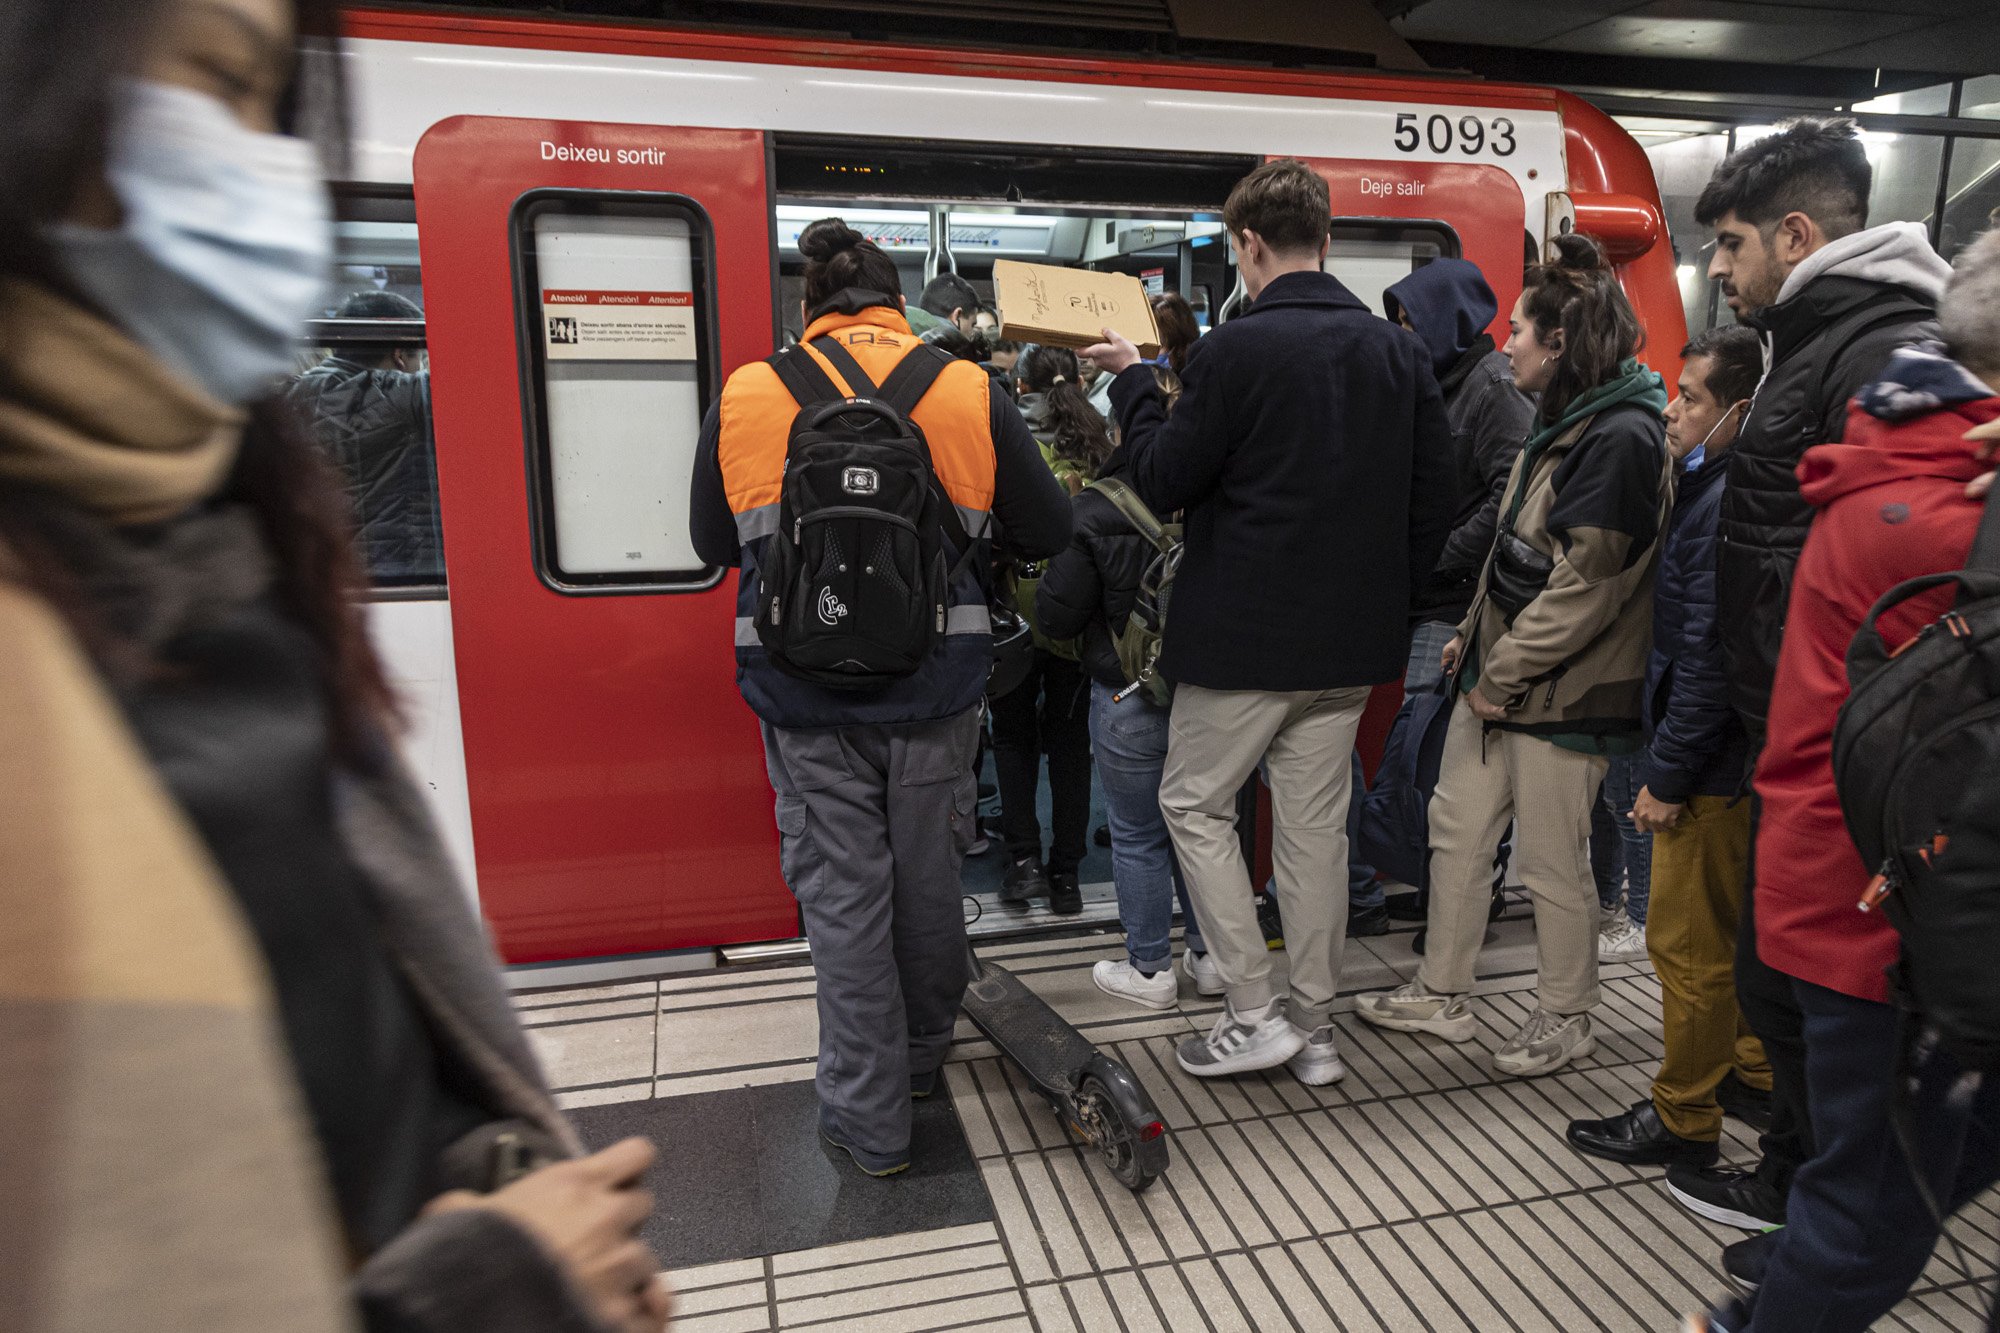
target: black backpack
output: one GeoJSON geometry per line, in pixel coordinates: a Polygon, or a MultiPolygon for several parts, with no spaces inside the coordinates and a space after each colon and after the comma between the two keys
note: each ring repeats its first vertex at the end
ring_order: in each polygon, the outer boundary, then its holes
{"type": "Polygon", "coordinates": [[[1393,879],[1427,893],[1429,886],[1430,843],[1428,828],[1428,808],[1439,779],[1441,757],[1457,693],[1449,673],[1433,689],[1406,695],[1390,728],[1372,787],[1351,797],[1364,802],[1353,857],[1393,879]]]}
{"type": "Polygon", "coordinates": [[[1156,707],[1169,707],[1173,686],[1158,672],[1157,662],[1162,647],[1174,580],[1185,549],[1182,523],[1161,521],[1129,486],[1114,476],[1093,481],[1088,489],[1098,490],[1157,551],[1142,574],[1130,612],[1113,640],[1120,664],[1130,683],[1112,697],[1115,703],[1138,691],[1156,707]]]}
{"type": "Polygon", "coordinates": [[[843,394],[804,347],[793,347],[768,361],[800,406],[790,432],[776,528],[760,557],[754,627],[773,664],[794,677],[837,688],[876,689],[915,672],[945,631],[951,583],[972,557],[972,542],[935,472],[926,438],[910,414],[952,358],[939,349],[920,345],[906,354],[878,390],[841,343],[823,335],[811,344],[846,378],[854,394],[843,394]]]}
{"type": "Polygon", "coordinates": [[[1977,796],[1977,776],[2000,756],[2000,504],[1989,500],[1965,570],[1910,579],[1885,594],[1871,610],[1846,654],[1851,695],[1840,711],[1833,738],[1833,772],[1846,823],[1865,864],[1878,872],[1861,906],[1880,910],[1902,937],[1902,958],[1893,980],[1901,998],[1936,1032],[1940,1042],[1966,1069],[2000,1070],[2000,865],[1944,875],[1954,828],[1969,798],[1977,796]],[[1887,649],[1876,626],[1880,616],[1914,596],[1952,584],[1960,589],[1956,605],[1897,651],[1887,649]]]}

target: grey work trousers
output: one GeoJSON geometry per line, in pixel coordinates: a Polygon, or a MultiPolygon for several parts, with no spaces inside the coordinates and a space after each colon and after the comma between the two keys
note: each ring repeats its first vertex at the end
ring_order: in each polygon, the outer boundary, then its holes
{"type": "Polygon", "coordinates": [[[1161,784],[1161,804],[1208,949],[1236,1012],[1264,1008],[1274,997],[1269,952],[1253,906],[1250,876],[1236,832],[1236,794],[1262,761],[1266,765],[1271,794],[1274,870],[1290,968],[1289,1018],[1307,1031],[1323,1023],[1336,994],[1348,913],[1347,808],[1352,797],[1351,758],[1369,688],[1299,692],[1219,691],[1183,684],[1176,688],[1170,715],[1168,754],[1161,784]]]}
{"type": "Polygon", "coordinates": [[[816,1081],[820,1099],[852,1142],[872,1153],[895,1154],[908,1148],[911,1126],[910,1079],[936,1071],[949,1049],[969,970],[959,870],[976,828],[976,780],[972,772],[978,729],[977,709],[940,721],[795,730],[763,726],[767,767],[775,791],[783,877],[800,903],[817,982],[819,1045],[816,1081]]]}
{"type": "Polygon", "coordinates": [[[1609,763],[1608,757],[1571,751],[1529,734],[1487,729],[1462,695],[1451,713],[1437,784],[1428,812],[1431,854],[1427,944],[1417,976],[1430,991],[1442,994],[1470,994],[1488,922],[1494,849],[1512,820],[1515,825],[1514,864],[1532,897],[1538,953],[1538,1005],[1558,1016],[1583,1013],[1598,1005],[1598,900],[1588,858],[1589,820],[1609,763]]]}

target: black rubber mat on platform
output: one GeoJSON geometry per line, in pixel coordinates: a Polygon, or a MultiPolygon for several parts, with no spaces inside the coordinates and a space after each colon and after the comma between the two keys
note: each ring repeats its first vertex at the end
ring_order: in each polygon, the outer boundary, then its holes
{"type": "Polygon", "coordinates": [[[882,1180],[868,1177],[817,1135],[817,1094],[808,1080],[577,1109],[568,1114],[588,1144],[598,1149],[631,1134],[651,1139],[661,1154],[647,1182],[658,1202],[644,1235],[667,1268],[757,1257],[837,1243],[991,1221],[995,1212],[941,1079],[937,1094],[914,1104],[913,1165],[909,1171],[882,1180]]]}

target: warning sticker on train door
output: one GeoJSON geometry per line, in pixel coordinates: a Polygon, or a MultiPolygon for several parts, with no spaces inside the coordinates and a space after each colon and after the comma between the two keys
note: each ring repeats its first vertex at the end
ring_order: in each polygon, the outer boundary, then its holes
{"type": "Polygon", "coordinates": [[[552,360],[650,360],[691,361],[697,358],[692,292],[654,291],[568,290],[543,289],[542,296],[546,356],[552,360]]]}

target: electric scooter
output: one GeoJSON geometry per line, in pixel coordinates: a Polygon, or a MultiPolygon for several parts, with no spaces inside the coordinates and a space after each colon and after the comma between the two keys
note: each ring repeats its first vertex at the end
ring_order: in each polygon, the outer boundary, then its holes
{"type": "MultiPolygon", "coordinates": [[[[1116,1179],[1134,1192],[1143,1191],[1168,1168],[1169,1160],[1165,1123],[1147,1091],[1122,1063],[1103,1052],[1060,1017],[1050,1005],[1005,968],[980,960],[968,941],[970,981],[961,1007],[974,1026],[1028,1077],[1074,1137],[1098,1151],[1116,1179]]],[[[1014,688],[1025,676],[1032,649],[1026,625],[1008,609],[993,608],[995,663],[988,692],[996,696],[1014,688]]]]}
{"type": "Polygon", "coordinates": [[[1169,1156],[1164,1121],[1145,1088],[1121,1062],[1102,1051],[1061,1018],[1049,1004],[1003,967],[981,961],[967,944],[972,978],[961,1006],[973,1025],[1027,1076],[1076,1138],[1098,1151],[1116,1180],[1136,1193],[1144,1190],[1168,1168],[1169,1156]]]}

